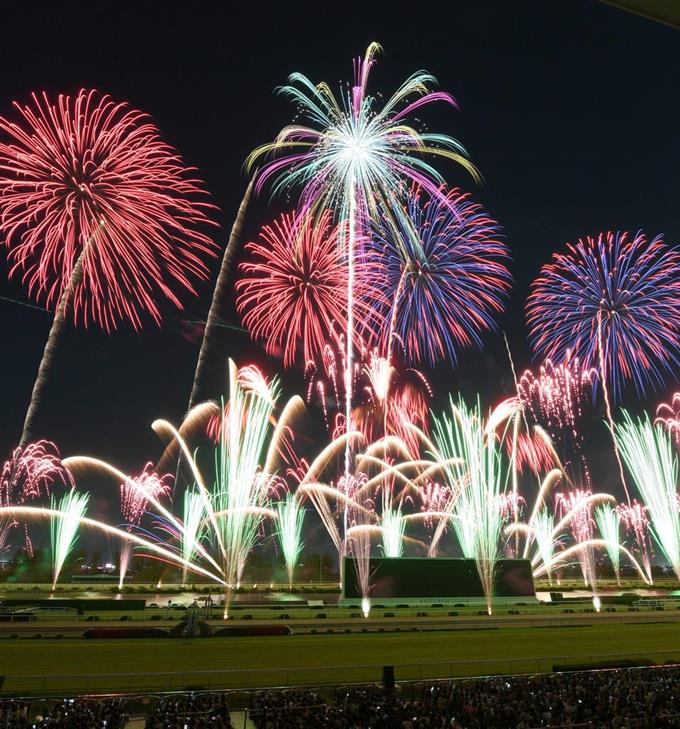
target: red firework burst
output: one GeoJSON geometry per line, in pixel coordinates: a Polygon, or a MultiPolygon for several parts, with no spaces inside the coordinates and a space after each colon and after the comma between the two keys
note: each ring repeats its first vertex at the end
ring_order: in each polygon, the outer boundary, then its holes
{"type": "MultiPolygon", "coordinates": [[[[519,472],[529,471],[538,474],[546,473],[555,467],[555,460],[552,451],[544,439],[533,430],[519,433],[517,437],[516,448],[516,467],[519,472]]],[[[512,456],[514,445],[512,436],[505,439],[508,455],[512,456]]]]}
{"type": "MultiPolygon", "coordinates": [[[[245,325],[254,339],[264,340],[267,353],[282,356],[286,367],[299,362],[320,362],[327,342],[331,340],[334,330],[345,331],[347,316],[347,266],[338,252],[339,227],[332,224],[332,212],[327,210],[319,218],[308,215],[284,214],[273,223],[263,228],[257,241],[245,245],[251,259],[239,267],[241,278],[235,285],[238,292],[237,307],[245,325]]],[[[356,297],[354,308],[354,317],[362,322],[369,311],[356,297]]]]}
{"type": "Polygon", "coordinates": [[[54,309],[71,283],[74,288],[69,304],[74,321],[86,325],[94,323],[109,331],[125,320],[138,330],[144,311],[158,324],[162,319],[158,299],[166,299],[180,309],[179,290],[194,292],[194,282],[209,274],[204,259],[216,253],[215,243],[200,230],[210,222],[209,213],[213,206],[206,201],[202,185],[182,162],[177,152],[162,140],[159,132],[148,116],[93,90],[81,90],[75,97],[62,95],[51,101],[46,93],[35,94],[27,105],[15,103],[17,123],[0,117],[0,231],[9,250],[10,274],[20,274],[32,297],[54,309]],[[82,276],[73,275],[81,262],[82,276]]]}

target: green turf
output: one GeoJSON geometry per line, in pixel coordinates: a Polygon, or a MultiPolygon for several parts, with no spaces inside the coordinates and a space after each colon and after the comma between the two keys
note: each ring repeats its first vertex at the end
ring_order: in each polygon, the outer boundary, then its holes
{"type": "Polygon", "coordinates": [[[570,656],[572,662],[584,662],[608,654],[642,655],[661,661],[671,657],[671,651],[680,651],[680,632],[674,624],[627,625],[623,624],[569,628],[505,628],[498,630],[375,634],[320,635],[253,638],[174,640],[26,640],[2,641],[0,648],[0,674],[7,676],[4,691],[75,691],[135,688],[183,688],[190,685],[234,687],[379,680],[381,664],[396,664],[398,678],[406,679],[502,672],[521,672],[551,669],[552,657],[570,656]],[[51,674],[47,682],[17,678],[27,674],[51,674]],[[168,687],[168,677],[151,673],[181,671],[168,687]],[[148,675],[113,678],[104,674],[128,672],[148,675]],[[219,676],[209,672],[223,669],[238,669],[236,673],[219,676]],[[492,665],[474,665],[460,663],[464,661],[483,661],[495,659],[492,665]],[[65,674],[90,674],[91,678],[67,678],[65,674]],[[455,663],[424,666],[437,661],[455,663]]]}

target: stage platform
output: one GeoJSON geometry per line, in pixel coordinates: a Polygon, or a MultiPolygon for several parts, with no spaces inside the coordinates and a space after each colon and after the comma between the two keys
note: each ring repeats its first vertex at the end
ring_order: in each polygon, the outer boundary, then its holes
{"type": "MultiPolygon", "coordinates": [[[[443,603],[477,604],[485,602],[484,592],[475,561],[471,559],[453,558],[405,558],[371,558],[369,564],[369,587],[368,596],[371,601],[387,605],[405,603],[409,605],[443,603]]],[[[514,559],[501,559],[496,563],[493,598],[495,603],[535,602],[536,598],[530,560],[514,559]]],[[[344,560],[341,604],[354,603],[364,597],[354,558],[347,556],[344,560]]]]}

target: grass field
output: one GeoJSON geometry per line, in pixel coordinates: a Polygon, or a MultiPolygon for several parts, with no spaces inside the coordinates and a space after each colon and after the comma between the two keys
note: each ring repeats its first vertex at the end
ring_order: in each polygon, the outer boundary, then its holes
{"type": "Polygon", "coordinates": [[[660,662],[672,658],[671,651],[680,651],[680,632],[675,624],[631,625],[626,624],[562,628],[506,628],[494,630],[382,634],[378,633],[191,640],[6,640],[0,647],[0,674],[6,676],[3,692],[73,691],[172,688],[194,686],[239,688],[249,686],[331,683],[380,680],[380,665],[395,664],[398,679],[432,678],[460,675],[551,670],[553,663],[583,663],[613,654],[644,656],[660,662]],[[465,664],[461,662],[494,660],[493,664],[465,664]],[[181,672],[171,680],[158,672],[181,672]],[[50,676],[49,680],[25,678],[36,674],[50,676]],[[233,674],[211,674],[220,670],[235,670],[233,674]],[[72,677],[68,674],[88,674],[88,678],[72,677]],[[553,661],[556,656],[570,658],[553,661]]]}

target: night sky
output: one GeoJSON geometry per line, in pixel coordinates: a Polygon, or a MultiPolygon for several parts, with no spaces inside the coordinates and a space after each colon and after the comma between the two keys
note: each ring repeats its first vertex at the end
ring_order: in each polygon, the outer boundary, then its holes
{"type": "MultiPolygon", "coordinates": [[[[390,92],[413,70],[427,69],[458,99],[460,111],[444,108],[423,114],[429,125],[461,140],[485,178],[479,188],[455,165],[441,168],[450,183],[468,189],[504,227],[513,258],[514,289],[498,333],[485,336],[485,350],[462,352],[459,367],[430,372],[440,408],[446,392],[482,393],[486,405],[511,392],[511,379],[501,331],[507,331],[518,369],[531,364],[523,309],[530,282],[552,253],[574,238],[608,229],[644,229],[649,235],[664,233],[668,243],[680,243],[678,171],[680,167],[678,72],[680,68],[680,35],[672,29],[596,2],[452,1],[446,11],[434,12],[430,4],[410,4],[408,10],[369,8],[372,3],[280,4],[268,10],[255,3],[239,3],[240,9],[219,10],[206,3],[185,3],[179,10],[168,4],[126,8],[124,3],[60,3],[41,9],[25,2],[3,10],[3,35],[0,45],[0,114],[10,114],[12,99],[25,100],[31,91],[72,92],[92,86],[151,114],[167,139],[198,169],[221,212],[219,241],[223,245],[246,183],[241,165],[251,148],[269,140],[292,118],[292,106],[272,92],[294,70],[332,85],[351,78],[353,60],[374,39],[386,50],[372,74],[371,89],[390,92]]],[[[63,340],[38,422],[38,435],[57,441],[63,455],[95,454],[133,472],[160,455],[160,445],[149,424],[159,416],[178,421],[186,406],[212,284],[208,281],[181,314],[170,311],[161,330],[149,325],[140,336],[123,328],[113,335],[70,328],[63,340]]],[[[0,460],[15,446],[51,319],[49,313],[0,300],[2,402],[0,406],[0,460]]],[[[226,355],[242,363],[255,360],[269,373],[282,370],[243,334],[224,328],[207,393],[217,397],[226,387],[226,355]]],[[[247,212],[246,241],[284,205],[263,197],[247,212]]],[[[29,301],[19,282],[7,283],[4,251],[0,251],[0,296],[29,301]]],[[[302,377],[289,373],[284,378],[288,395],[301,389],[302,377]]],[[[224,321],[239,325],[230,300],[223,310],[224,321]]],[[[673,383],[649,399],[652,405],[673,391],[673,383]]],[[[605,487],[611,463],[602,461],[599,473],[605,487]]],[[[636,408],[641,405],[630,392],[625,402],[636,408]]]]}

